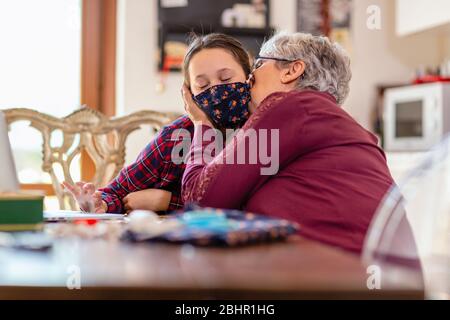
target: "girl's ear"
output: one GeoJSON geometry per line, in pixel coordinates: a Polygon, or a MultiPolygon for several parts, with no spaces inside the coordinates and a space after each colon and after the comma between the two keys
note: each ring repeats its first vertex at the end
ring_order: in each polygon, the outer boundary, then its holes
{"type": "Polygon", "coordinates": [[[282,69],[281,78],[281,83],[284,84],[288,84],[294,82],[304,74],[306,65],[303,61],[299,60],[298,60],[291,63],[290,64],[287,68],[282,69]]]}

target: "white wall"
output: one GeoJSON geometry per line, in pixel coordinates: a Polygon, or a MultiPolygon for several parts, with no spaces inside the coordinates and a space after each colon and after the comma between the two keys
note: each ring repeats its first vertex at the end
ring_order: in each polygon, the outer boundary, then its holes
{"type": "MultiPolygon", "coordinates": [[[[440,39],[423,34],[399,38],[395,37],[395,0],[354,0],[353,29],[353,43],[351,52],[353,75],[350,95],[343,107],[365,127],[371,128],[370,116],[374,106],[375,88],[376,84],[402,82],[409,80],[414,69],[420,65],[439,64],[445,50],[444,46],[439,44],[440,39]],[[366,26],[367,15],[366,10],[369,5],[377,5],[381,8],[382,18],[382,30],[369,30],[366,26]]],[[[179,94],[182,78],[180,74],[170,74],[166,80],[166,90],[161,93],[156,90],[160,77],[157,72],[156,60],[157,48],[157,0],[119,0],[118,27],[118,52],[117,103],[119,113],[128,113],[147,108],[163,111],[183,111],[182,101],[179,94]]],[[[296,25],[296,0],[272,0],[272,11],[271,15],[272,25],[280,30],[295,31],[296,25]]],[[[128,146],[128,162],[132,160],[150,139],[148,132],[141,132],[131,137],[128,146]]],[[[450,44],[446,44],[447,50],[450,54],[450,44]]]]}
{"type": "MultiPolygon", "coordinates": [[[[160,77],[157,71],[157,0],[119,0],[118,4],[117,75],[117,109],[119,115],[126,114],[145,109],[150,109],[160,111],[172,111],[183,112],[183,106],[179,92],[182,81],[181,74],[170,74],[166,80],[167,91],[160,93],[156,90],[160,77]]],[[[132,134],[127,143],[127,163],[131,162],[139,152],[150,140],[151,136],[148,130],[142,130],[132,134]]]]}
{"type": "Polygon", "coordinates": [[[396,23],[396,28],[397,34],[402,36],[425,30],[426,29],[433,28],[450,22],[450,1],[446,0],[396,0],[397,9],[396,14],[397,18],[396,23]]]}
{"type": "Polygon", "coordinates": [[[344,107],[351,115],[365,127],[370,129],[372,124],[371,113],[374,107],[374,102],[376,95],[376,85],[383,84],[402,83],[410,80],[415,69],[421,65],[427,65],[440,64],[441,54],[438,37],[430,37],[424,33],[400,38],[395,35],[395,1],[389,0],[354,0],[353,29],[352,66],[353,76],[350,93],[344,107]],[[366,10],[369,5],[378,5],[381,10],[381,30],[370,30],[366,27],[367,15],[366,10]]]}

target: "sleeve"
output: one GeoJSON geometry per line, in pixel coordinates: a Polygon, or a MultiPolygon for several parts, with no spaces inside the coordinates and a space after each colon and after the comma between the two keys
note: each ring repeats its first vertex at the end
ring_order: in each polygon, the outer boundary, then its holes
{"type": "Polygon", "coordinates": [[[170,212],[170,211],[174,211],[182,209],[184,204],[180,193],[178,192],[172,191],[172,195],[170,201],[169,206],[167,211],[170,212]]]}
{"type": "Polygon", "coordinates": [[[135,162],[128,166],[123,168],[115,179],[107,186],[98,190],[102,192],[102,198],[106,203],[108,208],[107,212],[114,213],[123,213],[124,209],[122,199],[130,193],[145,189],[154,188],[156,184],[160,181],[160,173],[164,171],[164,167],[168,163],[165,159],[165,150],[167,146],[165,145],[166,137],[169,133],[163,129],[145,148],[139,155],[135,162]]]}
{"type": "Polygon", "coordinates": [[[198,156],[203,153],[210,143],[209,141],[202,141],[202,137],[209,127],[199,126],[195,127],[194,139],[190,151],[190,161],[187,165],[183,178],[183,198],[186,203],[195,202],[202,206],[239,209],[247,202],[253,191],[278,172],[278,170],[299,156],[304,149],[306,140],[303,131],[305,122],[307,118],[304,108],[299,107],[297,99],[282,99],[285,95],[281,94],[262,104],[240,132],[230,142],[222,152],[209,163],[198,160],[198,156]]]}

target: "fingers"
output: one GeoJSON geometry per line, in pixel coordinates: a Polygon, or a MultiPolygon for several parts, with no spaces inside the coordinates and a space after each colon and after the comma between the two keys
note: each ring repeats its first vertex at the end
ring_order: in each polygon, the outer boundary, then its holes
{"type": "Polygon", "coordinates": [[[129,202],[129,196],[127,196],[122,199],[123,207],[125,211],[130,211],[132,210],[129,202]]]}
{"type": "Polygon", "coordinates": [[[184,108],[186,112],[190,112],[188,110],[189,108],[188,103],[185,96],[186,96],[186,87],[188,87],[184,84],[181,89],[181,93],[184,105],[184,108]]]}
{"type": "Polygon", "coordinates": [[[76,183],[77,188],[79,188],[79,193],[84,196],[91,196],[93,192],[94,190],[95,192],[95,186],[94,188],[92,184],[91,183],[92,187],[87,185],[90,185],[86,183],[81,181],[82,182],[76,182],[76,183]],[[92,188],[94,189],[92,192],[90,192],[92,188]]]}
{"type": "Polygon", "coordinates": [[[183,84],[181,91],[185,109],[188,113],[193,112],[192,107],[195,107],[196,105],[192,97],[192,94],[190,90],[187,86],[186,84],[183,84]]]}
{"type": "Polygon", "coordinates": [[[81,181],[77,182],[73,185],[65,181],[60,184],[64,189],[68,190],[77,201],[79,205],[81,210],[89,212],[105,212],[102,201],[101,192],[96,191],[94,184],[81,181]]]}
{"type": "Polygon", "coordinates": [[[80,181],[81,182],[76,182],[75,185],[78,189],[79,188],[80,191],[82,191],[85,184],[84,182],[80,181]]]}
{"type": "Polygon", "coordinates": [[[104,208],[99,207],[97,208],[96,209],[94,213],[101,214],[106,212],[102,209],[104,208]]]}
{"type": "Polygon", "coordinates": [[[90,194],[94,194],[95,190],[95,188],[94,184],[90,183],[86,183],[82,188],[85,193],[90,194]]]}
{"type": "Polygon", "coordinates": [[[102,192],[100,191],[95,191],[92,196],[93,196],[93,198],[97,199],[97,198],[101,199],[102,197],[102,192]]]}
{"type": "Polygon", "coordinates": [[[64,181],[60,184],[64,187],[63,188],[67,190],[75,197],[79,194],[78,189],[74,186],[65,181],[64,181]]]}
{"type": "Polygon", "coordinates": [[[106,202],[105,202],[102,200],[100,200],[98,204],[97,202],[95,206],[95,211],[93,212],[101,214],[102,213],[106,213],[107,211],[107,206],[106,202]]]}
{"type": "Polygon", "coordinates": [[[102,198],[102,194],[100,191],[96,191],[92,196],[94,204],[94,212],[97,213],[105,213],[107,210],[107,206],[106,202],[104,202],[102,198]]]}
{"type": "Polygon", "coordinates": [[[124,211],[129,212],[133,211],[133,209],[128,205],[124,205],[124,211]]]}
{"type": "Polygon", "coordinates": [[[101,207],[103,203],[102,193],[98,191],[96,191],[92,196],[93,201],[96,208],[100,206],[101,207]]]}
{"type": "Polygon", "coordinates": [[[197,104],[193,99],[192,94],[189,88],[184,84],[181,89],[181,92],[184,103],[184,107],[186,112],[191,120],[195,123],[198,123],[206,125],[213,127],[213,126],[207,116],[197,104]]]}

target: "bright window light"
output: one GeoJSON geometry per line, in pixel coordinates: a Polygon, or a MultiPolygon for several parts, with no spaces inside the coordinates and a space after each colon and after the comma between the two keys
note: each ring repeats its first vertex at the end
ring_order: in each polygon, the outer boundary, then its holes
{"type": "MultiPolygon", "coordinates": [[[[0,0],[0,38],[1,42],[0,59],[0,109],[16,108],[20,107],[33,109],[59,117],[67,115],[80,106],[81,33],[81,0],[0,0]]],[[[50,182],[50,178],[41,169],[42,162],[41,155],[42,139],[37,131],[28,127],[26,123],[18,123],[12,126],[10,136],[19,175],[19,180],[23,183],[35,183],[50,182]]]]}

